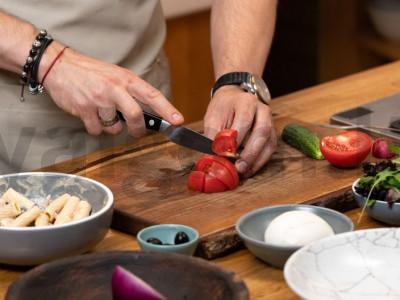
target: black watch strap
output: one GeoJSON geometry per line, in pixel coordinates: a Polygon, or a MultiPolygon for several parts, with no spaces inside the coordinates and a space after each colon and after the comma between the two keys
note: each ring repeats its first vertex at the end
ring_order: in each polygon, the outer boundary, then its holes
{"type": "Polygon", "coordinates": [[[211,97],[213,97],[213,96],[217,90],[223,86],[228,85],[240,85],[248,80],[248,76],[252,74],[245,72],[232,72],[223,75],[217,80],[212,89],[211,93],[211,97]]]}

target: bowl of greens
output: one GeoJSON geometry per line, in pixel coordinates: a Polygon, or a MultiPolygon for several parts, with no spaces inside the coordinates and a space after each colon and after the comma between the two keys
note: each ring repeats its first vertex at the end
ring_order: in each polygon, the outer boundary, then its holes
{"type": "Polygon", "coordinates": [[[364,163],[363,166],[364,175],[354,182],[352,189],[358,204],[362,209],[362,215],[365,212],[371,217],[377,220],[390,225],[400,225],[400,159],[395,160],[387,160],[376,163],[364,163]]]}

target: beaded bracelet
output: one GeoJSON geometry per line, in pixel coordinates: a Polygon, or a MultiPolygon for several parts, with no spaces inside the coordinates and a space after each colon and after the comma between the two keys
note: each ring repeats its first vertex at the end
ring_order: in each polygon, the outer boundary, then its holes
{"type": "Polygon", "coordinates": [[[29,87],[29,90],[30,94],[35,95],[39,93],[43,93],[43,87],[39,82],[38,76],[39,68],[40,63],[43,55],[48,46],[53,42],[52,38],[48,36],[46,36],[42,42],[42,45],[32,65],[32,69],[28,87],[29,87]]]}
{"type": "Polygon", "coordinates": [[[21,89],[20,100],[21,102],[25,101],[24,96],[24,91],[25,87],[29,82],[29,87],[31,94],[36,94],[43,91],[43,89],[39,89],[39,84],[37,79],[37,75],[40,61],[42,56],[46,49],[51,43],[54,40],[48,35],[46,30],[40,30],[38,34],[32,44],[32,46],[22,70],[21,77],[20,75],[21,83],[21,89]]]}

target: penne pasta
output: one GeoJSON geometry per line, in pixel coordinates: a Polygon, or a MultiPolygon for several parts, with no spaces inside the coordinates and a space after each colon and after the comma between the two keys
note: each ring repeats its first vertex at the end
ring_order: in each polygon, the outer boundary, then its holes
{"type": "Polygon", "coordinates": [[[55,225],[64,224],[69,222],[72,221],[74,212],[79,202],[79,198],[74,196],[72,196],[68,198],[68,199],[60,213],[56,216],[56,219],[54,223],[55,225]]]}
{"type": "Polygon", "coordinates": [[[45,212],[48,216],[49,217],[49,221],[52,222],[56,219],[57,216],[64,207],[64,206],[67,201],[71,196],[68,194],[64,194],[60,196],[53,201],[46,207],[45,212]]]}
{"type": "Polygon", "coordinates": [[[36,220],[37,218],[41,213],[40,209],[36,206],[34,206],[25,212],[20,215],[15,219],[13,221],[10,225],[10,226],[17,227],[23,227],[28,226],[36,220]]]}
{"type": "Polygon", "coordinates": [[[42,213],[36,218],[35,222],[35,226],[39,227],[40,226],[49,226],[50,224],[50,219],[48,215],[49,214],[43,213],[42,213]]]}
{"type": "Polygon", "coordinates": [[[28,210],[35,206],[35,203],[27,198],[21,194],[15,191],[14,189],[10,188],[3,194],[2,198],[6,201],[9,202],[14,202],[18,203],[19,207],[28,210]]]}
{"type": "Polygon", "coordinates": [[[73,220],[79,220],[84,218],[90,215],[91,209],[91,205],[86,201],[80,201],[77,206],[74,212],[73,216],[73,220]]]}
{"type": "Polygon", "coordinates": [[[0,199],[0,226],[9,227],[41,226],[46,226],[64,224],[76,220],[80,220],[90,215],[92,208],[88,201],[81,201],[78,197],[70,195],[66,193],[58,197],[54,201],[50,201],[50,194],[47,198],[47,204],[43,211],[32,201],[28,199],[23,195],[17,192],[13,189],[9,188],[0,199]]]}
{"type": "Polygon", "coordinates": [[[0,222],[0,226],[7,227],[11,225],[11,223],[15,220],[12,218],[3,218],[5,219],[1,219],[0,222]]]}
{"type": "Polygon", "coordinates": [[[7,202],[9,203],[0,206],[0,220],[6,218],[14,218],[18,216],[21,212],[21,211],[18,206],[17,203],[13,202],[7,202]]]}

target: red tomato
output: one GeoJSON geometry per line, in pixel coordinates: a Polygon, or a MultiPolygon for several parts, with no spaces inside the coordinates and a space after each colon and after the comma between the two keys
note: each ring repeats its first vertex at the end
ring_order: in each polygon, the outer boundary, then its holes
{"type": "Polygon", "coordinates": [[[230,173],[232,177],[233,181],[233,188],[236,188],[239,184],[239,176],[235,166],[232,162],[227,159],[223,157],[214,156],[214,160],[223,165],[230,173]]]}
{"type": "Polygon", "coordinates": [[[205,173],[200,171],[192,171],[190,174],[188,181],[188,185],[189,189],[201,192],[203,192],[204,188],[205,177],[205,173]]]}
{"type": "Polygon", "coordinates": [[[206,175],[205,178],[204,187],[204,191],[202,192],[209,193],[214,193],[223,192],[227,190],[228,189],[226,185],[218,179],[215,177],[210,175],[206,175]]]}
{"type": "Polygon", "coordinates": [[[373,142],[372,138],[368,135],[364,133],[357,131],[348,131],[340,134],[336,136],[327,136],[322,139],[320,143],[321,152],[328,161],[335,166],[344,168],[348,168],[358,166],[368,155],[370,153],[373,142]]]}
{"type": "Polygon", "coordinates": [[[231,129],[224,129],[217,134],[213,142],[212,147],[212,151],[216,154],[220,156],[231,157],[236,157],[237,145],[237,141],[236,141],[238,134],[237,130],[231,129]]]}
{"type": "Polygon", "coordinates": [[[235,167],[230,161],[225,158],[216,156],[206,155],[196,162],[195,170],[204,172],[218,179],[226,185],[229,189],[233,189],[237,187],[239,183],[239,177],[235,167]]]}
{"type": "Polygon", "coordinates": [[[234,165],[228,160],[224,158],[215,156],[206,155],[199,160],[196,164],[194,169],[191,173],[188,180],[188,187],[193,190],[208,193],[212,193],[221,192],[225,191],[229,189],[233,189],[237,187],[239,183],[239,178],[236,170],[234,165]]]}

